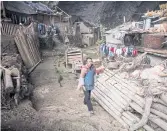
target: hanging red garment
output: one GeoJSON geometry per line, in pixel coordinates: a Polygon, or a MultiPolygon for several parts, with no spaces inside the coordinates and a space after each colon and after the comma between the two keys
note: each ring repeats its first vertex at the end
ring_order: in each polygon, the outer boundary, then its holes
{"type": "Polygon", "coordinates": [[[110,52],[111,50],[114,54],[114,47],[110,47],[110,52]]]}
{"type": "Polygon", "coordinates": [[[132,53],[133,56],[137,56],[138,52],[135,48],[132,53]]]}
{"type": "Polygon", "coordinates": [[[122,48],[123,53],[127,52],[126,51],[126,48],[124,48],[126,47],[122,48]]]}

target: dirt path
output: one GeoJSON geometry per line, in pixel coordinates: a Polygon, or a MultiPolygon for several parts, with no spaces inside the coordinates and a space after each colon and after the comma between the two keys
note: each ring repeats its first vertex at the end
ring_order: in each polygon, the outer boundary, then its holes
{"type": "MultiPolygon", "coordinates": [[[[63,87],[60,87],[58,83],[57,82],[57,75],[55,71],[55,64],[57,59],[54,57],[47,57],[44,61],[44,62],[39,65],[33,73],[32,77],[36,88],[34,91],[34,98],[36,105],[36,109],[38,110],[38,114],[43,118],[46,118],[46,120],[44,119],[43,120],[48,122],[52,128],[52,125],[54,129],[59,128],[62,130],[80,131],[84,130],[85,131],[98,131],[103,130],[105,131],[114,130],[114,126],[112,122],[115,120],[110,116],[94,101],[93,102],[95,113],[95,115],[90,117],[86,107],[83,103],[83,93],[81,92],[76,91],[77,81],[77,80],[74,74],[69,73],[68,74],[66,68],[61,65],[57,68],[62,71],[63,80],[62,83],[63,87]]],[[[118,130],[121,128],[117,128],[118,130]]],[[[119,126],[119,124],[116,125],[119,126]]]]}
{"type": "Polygon", "coordinates": [[[118,123],[101,107],[93,100],[93,104],[95,115],[90,117],[86,107],[83,103],[83,92],[76,91],[77,81],[76,76],[67,72],[62,64],[58,69],[62,71],[63,80],[62,83],[63,87],[60,87],[57,81],[57,75],[55,71],[55,62],[54,62],[57,58],[51,56],[49,57],[45,57],[44,61],[39,65],[31,75],[32,81],[35,86],[35,89],[33,93],[32,100],[33,105],[36,110],[32,108],[28,111],[27,106],[25,106],[24,102],[16,109],[12,113],[16,111],[21,113],[13,114],[14,115],[13,119],[9,118],[4,123],[8,125],[16,130],[21,130],[24,126],[26,131],[31,130],[35,131],[39,130],[52,131],[122,131],[124,130],[119,123],[118,123]],[[19,122],[23,124],[18,125],[19,122]],[[28,122],[29,126],[26,126],[28,122]],[[16,128],[17,125],[20,128],[16,128]]]}

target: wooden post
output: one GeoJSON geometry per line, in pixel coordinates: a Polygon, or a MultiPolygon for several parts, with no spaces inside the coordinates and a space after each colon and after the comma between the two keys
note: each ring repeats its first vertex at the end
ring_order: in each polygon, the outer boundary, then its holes
{"type": "Polygon", "coordinates": [[[4,4],[2,0],[1,3],[1,9],[3,10],[3,14],[2,14],[6,19],[6,14],[4,4]]]}
{"type": "Polygon", "coordinates": [[[124,15],[123,20],[125,24],[126,22],[125,16],[124,15]]]}
{"type": "Polygon", "coordinates": [[[5,85],[5,91],[6,89],[7,93],[11,93],[14,89],[14,88],[11,76],[11,71],[7,69],[5,69],[4,81],[5,85]]]}

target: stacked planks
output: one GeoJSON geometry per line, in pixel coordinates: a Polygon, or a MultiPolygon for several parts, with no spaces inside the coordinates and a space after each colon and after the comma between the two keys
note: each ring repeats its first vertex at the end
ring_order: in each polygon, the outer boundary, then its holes
{"type": "Polygon", "coordinates": [[[93,96],[100,105],[110,114],[127,129],[134,130],[141,127],[148,131],[152,131],[156,130],[151,126],[147,123],[151,122],[158,126],[158,128],[159,128],[166,131],[167,129],[167,111],[166,113],[167,108],[167,104],[165,100],[167,96],[167,95],[163,94],[162,94],[160,98],[153,99],[153,101],[151,104],[151,106],[147,112],[149,112],[148,120],[144,118],[145,114],[146,109],[149,104],[145,104],[150,100],[138,95],[137,92],[138,91],[140,87],[135,84],[136,83],[131,83],[127,80],[120,78],[122,77],[118,74],[114,74],[114,72],[107,69],[106,69],[103,74],[101,74],[96,83],[96,87],[93,91],[93,96]],[[135,113],[133,112],[137,112],[137,114],[135,113]]]}
{"type": "Polygon", "coordinates": [[[76,61],[80,61],[82,64],[83,60],[83,55],[81,49],[75,48],[68,48],[65,53],[66,57],[66,64],[72,64],[76,61]]]}
{"type": "Polygon", "coordinates": [[[83,64],[83,54],[81,49],[77,48],[68,48],[65,53],[66,61],[66,67],[69,67],[67,66],[72,65],[72,72],[75,73],[76,73],[76,71],[81,69],[81,67],[83,64]]]}

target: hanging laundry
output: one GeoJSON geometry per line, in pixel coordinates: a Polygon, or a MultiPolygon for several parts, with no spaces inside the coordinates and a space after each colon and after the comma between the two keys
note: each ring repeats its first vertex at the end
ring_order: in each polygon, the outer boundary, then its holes
{"type": "Polygon", "coordinates": [[[99,52],[101,53],[103,48],[103,44],[102,43],[99,47],[99,52]]]}
{"type": "Polygon", "coordinates": [[[114,56],[114,47],[110,47],[109,50],[109,56],[112,57],[114,56]]]}
{"type": "Polygon", "coordinates": [[[38,25],[38,33],[41,34],[41,32],[42,28],[40,22],[38,25]]]}
{"type": "Polygon", "coordinates": [[[103,54],[103,51],[105,44],[103,44],[105,43],[101,44],[99,49],[101,54],[102,52],[103,54]]]}
{"type": "Polygon", "coordinates": [[[126,47],[122,48],[122,52],[125,53],[126,52],[126,48],[124,48],[126,47]]]}
{"type": "Polygon", "coordinates": [[[27,17],[24,17],[24,24],[27,24],[27,17]]]}
{"type": "Polygon", "coordinates": [[[128,47],[125,47],[123,48],[124,56],[128,56],[128,47]]]}
{"type": "Polygon", "coordinates": [[[114,53],[115,49],[114,47],[110,47],[110,51],[114,53]]]}
{"type": "Polygon", "coordinates": [[[46,28],[45,24],[39,23],[38,26],[38,31],[40,35],[45,35],[46,33],[46,28]]]}
{"type": "Polygon", "coordinates": [[[131,48],[129,47],[127,47],[127,56],[131,56],[132,55],[131,48]]]}
{"type": "Polygon", "coordinates": [[[109,52],[109,48],[110,47],[106,46],[105,51],[106,56],[108,56],[109,52]]]}
{"type": "Polygon", "coordinates": [[[11,20],[12,18],[12,23],[14,23],[14,15],[12,14],[11,20]]]}
{"type": "Polygon", "coordinates": [[[129,47],[130,56],[134,55],[133,54],[133,47],[129,47]]]}
{"type": "Polygon", "coordinates": [[[19,25],[21,22],[21,16],[19,16],[19,25]]]}
{"type": "Polygon", "coordinates": [[[14,23],[17,24],[17,18],[15,14],[14,17],[14,23]]]}
{"type": "Polygon", "coordinates": [[[134,57],[138,55],[138,52],[135,48],[132,53],[133,58],[134,57]]]}
{"type": "Polygon", "coordinates": [[[112,47],[109,45],[107,45],[104,43],[100,45],[99,48],[100,54],[104,56],[109,57],[109,58],[115,56],[115,55],[120,56],[121,55],[134,57],[138,55],[138,51],[136,49],[135,50],[133,46],[131,46],[120,48],[112,47]]]}
{"type": "Polygon", "coordinates": [[[104,56],[105,55],[106,55],[107,50],[106,52],[107,49],[105,48],[107,47],[105,43],[102,50],[104,56]]]}
{"type": "Polygon", "coordinates": [[[117,48],[115,47],[113,49],[115,55],[116,53],[117,48]]]}
{"type": "Polygon", "coordinates": [[[116,49],[116,55],[118,56],[122,55],[122,52],[123,54],[121,47],[120,49],[116,49]]]}

